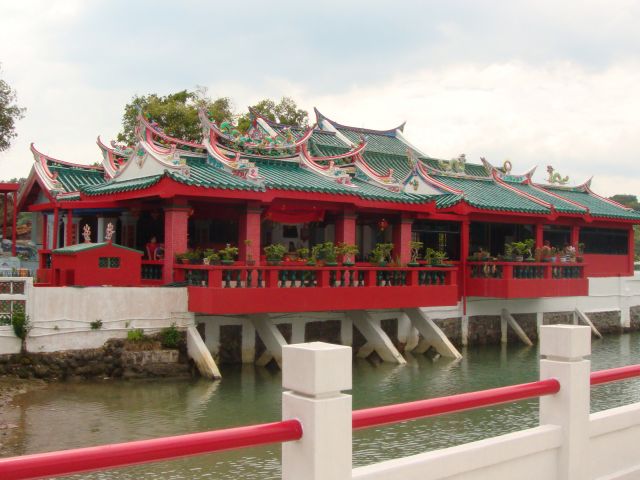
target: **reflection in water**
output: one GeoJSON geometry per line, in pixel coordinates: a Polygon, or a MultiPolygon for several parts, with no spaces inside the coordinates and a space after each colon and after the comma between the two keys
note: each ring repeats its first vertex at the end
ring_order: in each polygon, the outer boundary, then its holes
{"type": "MultiPolygon", "coordinates": [[[[223,371],[224,381],[216,383],[201,381],[113,381],[71,384],[54,384],[18,399],[16,443],[5,447],[4,455],[15,455],[187,433],[278,420],[280,416],[281,377],[279,372],[252,366],[227,366],[223,371]]],[[[356,358],[353,365],[353,403],[355,409],[471,391],[536,380],[538,376],[537,347],[508,346],[470,347],[463,351],[464,359],[456,361],[442,358],[434,362],[423,356],[413,356],[405,367],[388,364],[374,365],[356,358]]],[[[468,442],[533,426],[538,422],[538,401],[534,400],[361,431],[354,432],[354,465],[357,466],[468,442]]],[[[96,473],[77,475],[74,479],[274,479],[279,478],[280,446],[276,445],[96,473]]],[[[592,368],[596,370],[640,362],[640,334],[606,337],[593,343],[592,368]]],[[[640,381],[626,381],[597,387],[592,390],[592,412],[639,401],[640,381]]]]}

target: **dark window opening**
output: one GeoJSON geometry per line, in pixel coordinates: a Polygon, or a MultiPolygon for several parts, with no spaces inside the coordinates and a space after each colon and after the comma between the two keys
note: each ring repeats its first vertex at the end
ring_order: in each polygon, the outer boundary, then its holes
{"type": "Polygon", "coordinates": [[[423,242],[424,246],[421,255],[423,255],[427,247],[445,252],[450,260],[460,260],[460,222],[445,222],[423,221],[414,221],[412,228],[412,234],[413,240],[423,242]]]}
{"type": "Polygon", "coordinates": [[[628,255],[628,231],[617,229],[593,228],[580,228],[580,243],[584,243],[584,254],[603,254],[624,255],[628,255]]]}
{"type": "Polygon", "coordinates": [[[106,268],[119,268],[120,266],[120,258],[118,257],[99,257],[99,268],[105,269],[106,268]]]}
{"type": "Polygon", "coordinates": [[[547,225],[543,225],[543,242],[549,242],[550,246],[560,249],[564,248],[566,245],[570,245],[571,239],[571,228],[565,226],[547,225]]]}
{"type": "Polygon", "coordinates": [[[489,252],[491,256],[495,256],[504,254],[504,247],[506,243],[511,243],[515,241],[522,241],[535,238],[534,225],[526,224],[497,223],[477,222],[472,222],[470,225],[470,255],[482,249],[489,252]]]}

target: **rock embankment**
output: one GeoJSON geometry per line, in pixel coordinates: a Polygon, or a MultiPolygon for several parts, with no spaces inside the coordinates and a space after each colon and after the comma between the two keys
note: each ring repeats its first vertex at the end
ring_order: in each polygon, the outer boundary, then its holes
{"type": "Polygon", "coordinates": [[[139,343],[120,339],[111,339],[102,348],[46,353],[30,353],[7,355],[0,355],[0,375],[16,377],[23,379],[40,379],[49,381],[62,380],[76,380],[98,378],[122,378],[185,377],[193,374],[186,352],[185,342],[181,341],[176,349],[164,349],[159,340],[149,339],[139,343]]]}

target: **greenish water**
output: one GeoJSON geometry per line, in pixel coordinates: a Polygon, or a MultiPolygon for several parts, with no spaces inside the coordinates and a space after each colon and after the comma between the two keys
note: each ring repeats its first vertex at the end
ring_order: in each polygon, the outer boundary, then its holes
{"type": "MultiPolygon", "coordinates": [[[[251,366],[223,368],[224,381],[217,383],[202,381],[112,381],[72,384],[54,384],[18,399],[17,442],[5,455],[16,455],[165,436],[280,420],[281,373],[251,366]]],[[[466,349],[463,360],[456,362],[443,359],[433,363],[425,357],[411,357],[407,366],[376,365],[360,360],[354,362],[352,395],[355,409],[440,396],[537,380],[538,376],[537,348],[514,345],[507,347],[490,346],[466,349]]],[[[354,467],[454,445],[536,426],[538,402],[534,400],[355,432],[354,437],[354,467]]],[[[88,479],[279,479],[280,446],[272,446],[196,457],[70,477],[88,479]]],[[[640,362],[640,334],[621,335],[593,341],[592,369],[596,370],[640,362]]],[[[640,381],[632,380],[592,388],[592,412],[640,401],[640,381]]]]}

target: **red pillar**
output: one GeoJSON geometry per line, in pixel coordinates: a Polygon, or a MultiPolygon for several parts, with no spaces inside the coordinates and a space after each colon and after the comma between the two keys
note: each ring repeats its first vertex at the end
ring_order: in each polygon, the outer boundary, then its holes
{"type": "Polygon", "coordinates": [[[340,242],[353,245],[356,245],[356,215],[354,211],[350,210],[346,210],[336,219],[335,228],[335,244],[340,242]]]}
{"type": "Polygon", "coordinates": [[[536,223],[535,226],[535,247],[538,248],[542,248],[544,244],[544,225],[541,223],[536,223]]]}
{"type": "Polygon", "coordinates": [[[17,203],[18,205],[17,196],[17,192],[13,192],[13,205],[12,228],[12,256],[16,256],[17,252],[16,248],[17,234],[17,203]]]}
{"type": "Polygon", "coordinates": [[[261,222],[261,215],[262,211],[259,204],[251,202],[247,204],[244,212],[242,212],[239,223],[239,236],[238,240],[239,256],[239,261],[246,263],[249,260],[253,260],[258,265],[260,260],[261,222]],[[245,243],[246,239],[250,241],[251,245],[245,243]]]}
{"type": "Polygon", "coordinates": [[[394,224],[392,233],[394,246],[393,253],[393,259],[399,258],[401,265],[406,265],[411,259],[411,251],[410,244],[412,237],[412,229],[413,219],[405,217],[401,217],[398,223],[394,224]]]}
{"type": "Polygon", "coordinates": [[[470,223],[468,219],[464,219],[461,223],[460,234],[460,278],[460,292],[463,304],[463,314],[466,315],[466,283],[467,259],[469,255],[470,227],[470,223]]]}
{"type": "Polygon", "coordinates": [[[3,240],[6,239],[6,226],[8,219],[8,204],[7,206],[8,197],[7,193],[3,193],[3,223],[2,230],[3,240]]]}
{"type": "Polygon", "coordinates": [[[164,209],[165,215],[164,258],[163,279],[164,283],[169,283],[173,282],[173,267],[175,260],[174,255],[178,253],[186,252],[188,243],[187,239],[188,231],[188,220],[190,209],[189,205],[171,206],[164,209]]]}
{"type": "Polygon", "coordinates": [[[629,263],[628,274],[633,276],[635,267],[634,265],[635,253],[634,230],[633,226],[629,226],[628,243],[629,241],[628,248],[628,257],[629,263]]]}
{"type": "Polygon", "coordinates": [[[41,234],[42,234],[42,248],[43,250],[47,250],[48,246],[48,222],[47,220],[48,218],[46,214],[42,214],[42,222],[43,222],[41,234]]]}
{"type": "Polygon", "coordinates": [[[59,220],[59,212],[57,207],[55,208],[54,209],[54,213],[52,238],[52,243],[51,248],[52,250],[58,248],[59,232],[59,224],[58,226],[59,220]]]}
{"type": "Polygon", "coordinates": [[[576,247],[577,250],[577,246],[579,242],[579,237],[580,227],[576,225],[575,225],[571,227],[571,229],[570,244],[575,247],[576,247]]]}
{"type": "Polygon", "coordinates": [[[72,245],[73,243],[73,211],[68,209],[67,213],[67,217],[65,233],[65,246],[72,245]]]}

